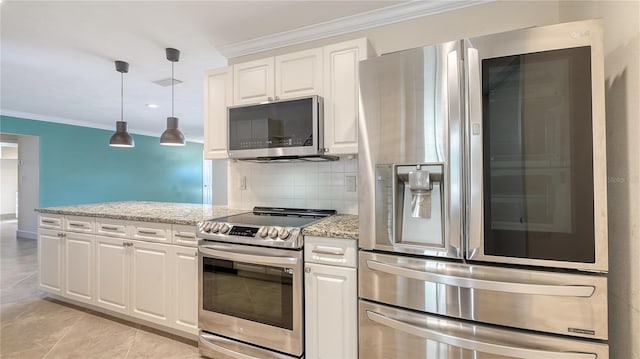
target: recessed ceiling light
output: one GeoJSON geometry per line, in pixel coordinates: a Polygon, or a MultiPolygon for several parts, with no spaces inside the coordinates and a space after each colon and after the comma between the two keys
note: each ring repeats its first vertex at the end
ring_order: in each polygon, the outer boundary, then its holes
{"type": "Polygon", "coordinates": [[[158,105],[157,104],[149,103],[145,105],[147,106],[145,107],[152,108],[158,108],[158,105]]]}

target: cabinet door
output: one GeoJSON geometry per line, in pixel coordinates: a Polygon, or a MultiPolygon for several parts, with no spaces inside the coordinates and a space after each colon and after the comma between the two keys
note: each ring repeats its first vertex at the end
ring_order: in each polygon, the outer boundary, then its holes
{"type": "Polygon", "coordinates": [[[95,241],[96,253],[95,257],[96,283],[96,304],[104,308],[118,312],[128,314],[129,308],[129,259],[125,242],[121,239],[102,236],[96,236],[95,241]]]}
{"type": "Polygon", "coordinates": [[[131,250],[131,315],[149,321],[164,325],[170,325],[171,296],[173,284],[171,265],[171,254],[172,246],[161,244],[138,241],[129,241],[134,244],[128,248],[131,250]]]}
{"type": "Polygon", "coordinates": [[[204,124],[205,136],[204,155],[205,159],[224,159],[228,158],[227,152],[228,148],[227,139],[227,107],[232,105],[233,93],[232,68],[227,66],[226,68],[208,71],[205,74],[205,82],[204,86],[205,92],[205,120],[204,124]]]}
{"type": "Polygon", "coordinates": [[[275,57],[275,100],[285,99],[313,95],[322,95],[322,48],[318,48],[279,56],[275,57]]]}
{"type": "Polygon", "coordinates": [[[64,296],[75,300],[92,304],[95,300],[94,279],[94,250],[95,236],[87,234],[67,232],[65,234],[65,250],[64,255],[65,271],[65,287],[64,296]]]}
{"type": "Polygon", "coordinates": [[[359,91],[358,86],[358,62],[367,58],[368,45],[366,39],[357,39],[324,47],[324,105],[325,147],[330,155],[349,154],[356,154],[358,150],[359,91]]]}
{"type": "Polygon", "coordinates": [[[189,247],[175,247],[173,277],[175,289],[173,292],[174,296],[175,314],[173,324],[176,328],[194,334],[198,334],[198,265],[197,248],[189,247]]]}
{"type": "Polygon", "coordinates": [[[262,102],[274,98],[274,57],[267,58],[233,65],[234,75],[234,105],[249,104],[262,102]]]}
{"type": "Polygon", "coordinates": [[[54,230],[39,229],[38,234],[38,251],[39,273],[39,288],[44,291],[59,295],[63,295],[64,281],[63,283],[64,257],[64,245],[63,232],[54,230]]]}
{"type": "Polygon", "coordinates": [[[306,358],[315,359],[344,358],[344,359],[357,358],[357,276],[355,268],[337,267],[318,264],[305,264],[305,322],[306,358]]]}

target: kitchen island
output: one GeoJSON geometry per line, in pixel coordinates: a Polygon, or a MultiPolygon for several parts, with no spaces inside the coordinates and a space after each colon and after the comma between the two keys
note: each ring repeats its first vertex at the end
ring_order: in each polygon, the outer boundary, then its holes
{"type": "Polygon", "coordinates": [[[35,210],[39,212],[38,227],[38,238],[39,288],[49,293],[55,298],[192,339],[197,338],[198,278],[198,266],[196,224],[202,220],[241,213],[246,211],[215,206],[196,204],[133,201],[101,203],[42,208],[35,210]]]}

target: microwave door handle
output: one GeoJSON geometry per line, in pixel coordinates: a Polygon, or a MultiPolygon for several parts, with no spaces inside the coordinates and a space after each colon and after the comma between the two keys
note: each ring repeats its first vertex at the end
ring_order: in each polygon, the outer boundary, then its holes
{"type": "Polygon", "coordinates": [[[467,259],[475,258],[480,252],[483,240],[483,172],[483,138],[482,131],[483,127],[481,79],[480,74],[480,63],[478,50],[465,43],[466,53],[466,88],[468,104],[467,129],[467,138],[468,144],[466,152],[468,157],[467,167],[470,172],[467,178],[466,184],[470,198],[468,231],[467,240],[467,259]]]}
{"type": "Polygon", "coordinates": [[[460,348],[490,354],[523,359],[536,359],[540,358],[551,359],[595,359],[598,357],[593,353],[564,352],[525,348],[501,344],[489,343],[448,334],[410,324],[370,310],[366,310],[366,314],[369,319],[377,323],[411,335],[419,337],[460,348]]]}
{"type": "Polygon", "coordinates": [[[290,267],[295,266],[298,262],[298,258],[283,256],[284,257],[266,255],[257,250],[247,248],[242,250],[242,252],[227,250],[222,247],[211,245],[210,246],[204,245],[199,247],[199,251],[205,256],[211,256],[217,258],[233,261],[237,261],[255,264],[274,266],[283,266],[290,267]]]}
{"type": "Polygon", "coordinates": [[[595,291],[594,286],[584,285],[565,285],[539,284],[498,281],[461,277],[411,269],[394,265],[388,264],[373,260],[366,260],[367,268],[377,271],[406,278],[458,287],[482,290],[486,290],[518,294],[555,296],[576,297],[591,297],[595,291]]]}

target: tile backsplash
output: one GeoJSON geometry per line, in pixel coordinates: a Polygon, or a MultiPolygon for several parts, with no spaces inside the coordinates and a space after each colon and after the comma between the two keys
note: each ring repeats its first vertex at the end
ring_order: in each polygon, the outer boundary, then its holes
{"type": "Polygon", "coordinates": [[[328,209],[335,209],[338,213],[357,214],[358,210],[357,173],[357,159],[342,158],[338,161],[326,162],[264,163],[256,163],[237,161],[229,161],[228,176],[228,205],[232,208],[250,209],[256,206],[267,206],[301,208],[328,209]],[[349,182],[356,184],[351,187],[349,182]]]}

